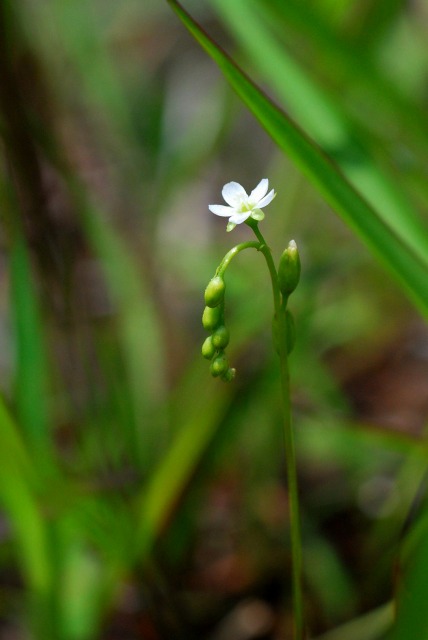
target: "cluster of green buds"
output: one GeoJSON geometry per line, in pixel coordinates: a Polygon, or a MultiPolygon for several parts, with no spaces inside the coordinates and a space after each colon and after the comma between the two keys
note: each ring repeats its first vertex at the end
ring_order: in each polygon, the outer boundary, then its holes
{"type": "Polygon", "coordinates": [[[202,323],[205,329],[211,332],[211,336],[207,337],[202,346],[202,353],[203,357],[211,361],[210,367],[210,371],[213,376],[217,377],[226,382],[230,382],[235,376],[235,369],[229,367],[229,363],[225,353],[225,349],[229,342],[229,332],[224,323],[224,306],[225,284],[224,280],[221,276],[217,275],[212,278],[207,287],[204,295],[206,307],[205,307],[202,318],[202,323]]]}

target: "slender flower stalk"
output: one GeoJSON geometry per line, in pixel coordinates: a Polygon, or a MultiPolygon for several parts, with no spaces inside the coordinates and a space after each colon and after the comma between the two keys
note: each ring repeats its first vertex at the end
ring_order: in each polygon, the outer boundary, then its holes
{"type": "Polygon", "coordinates": [[[211,373],[228,383],[235,377],[235,369],[230,368],[224,350],[229,341],[229,335],[224,326],[224,296],[225,290],[224,275],[233,258],[240,252],[248,248],[255,248],[264,256],[269,272],[271,281],[274,307],[274,340],[279,359],[285,452],[289,499],[290,530],[292,565],[292,582],[295,640],[304,640],[305,635],[302,584],[302,549],[300,523],[300,513],[295,450],[290,395],[290,379],[288,363],[288,355],[292,347],[292,317],[287,308],[288,298],[297,286],[300,275],[300,263],[296,243],[292,240],[282,255],[277,272],[271,251],[258,227],[258,222],[265,217],[261,209],[269,204],[276,195],[273,189],[268,193],[268,180],[264,178],[248,196],[241,185],[235,182],[231,182],[225,185],[222,192],[223,197],[229,206],[217,205],[209,205],[210,211],[217,215],[230,218],[226,231],[231,231],[236,225],[245,222],[253,231],[258,241],[244,242],[232,248],[222,260],[205,292],[206,307],[204,312],[203,321],[204,327],[214,332],[204,343],[202,352],[205,357],[211,360],[211,373]]]}
{"type": "Polygon", "coordinates": [[[280,374],[285,454],[289,499],[290,533],[292,564],[292,580],[295,640],[304,640],[304,620],[302,582],[302,576],[303,572],[299,498],[298,488],[296,459],[292,418],[290,392],[290,379],[288,362],[289,338],[287,334],[286,307],[281,302],[281,296],[278,282],[278,278],[271,252],[258,228],[257,223],[251,226],[256,236],[262,245],[260,249],[264,256],[270,273],[274,300],[275,316],[279,327],[283,329],[277,332],[277,346],[280,364],[280,374]]]}

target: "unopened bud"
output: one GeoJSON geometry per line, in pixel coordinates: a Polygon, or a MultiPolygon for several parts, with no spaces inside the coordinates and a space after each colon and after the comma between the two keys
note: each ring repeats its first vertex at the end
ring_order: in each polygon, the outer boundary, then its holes
{"type": "Polygon", "coordinates": [[[236,370],[235,368],[229,368],[226,372],[221,375],[221,380],[225,382],[230,382],[235,378],[236,370]]]}
{"type": "Polygon", "coordinates": [[[206,306],[204,310],[202,318],[202,322],[203,326],[206,330],[214,330],[220,325],[222,318],[222,307],[218,306],[213,308],[206,306]]]}
{"type": "Polygon", "coordinates": [[[227,372],[229,366],[227,358],[224,352],[220,353],[212,362],[210,368],[211,374],[215,377],[219,376],[227,372]]]}
{"type": "Polygon", "coordinates": [[[215,276],[208,284],[205,290],[204,296],[205,300],[205,304],[209,307],[215,307],[221,303],[224,298],[225,290],[225,283],[223,278],[219,276],[215,276]]]}
{"type": "Polygon", "coordinates": [[[212,343],[215,348],[220,348],[224,349],[228,345],[229,341],[229,331],[224,325],[220,325],[214,332],[212,336],[212,343]]]}
{"type": "Polygon", "coordinates": [[[201,349],[203,357],[209,360],[211,360],[215,354],[216,350],[216,348],[213,343],[212,338],[212,336],[208,336],[210,337],[207,337],[203,344],[201,349]]]}
{"type": "Polygon", "coordinates": [[[279,286],[282,294],[287,297],[294,291],[298,284],[300,277],[301,268],[300,259],[297,246],[294,240],[291,240],[288,246],[284,251],[279,262],[278,275],[279,286]]]}

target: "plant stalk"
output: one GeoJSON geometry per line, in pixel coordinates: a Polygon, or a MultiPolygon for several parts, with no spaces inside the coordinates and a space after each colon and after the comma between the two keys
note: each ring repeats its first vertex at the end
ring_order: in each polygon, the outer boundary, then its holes
{"type": "MultiPolygon", "coordinates": [[[[305,640],[304,622],[302,576],[303,572],[299,498],[298,490],[297,471],[290,396],[290,379],[288,363],[288,354],[287,337],[285,331],[278,331],[278,346],[280,365],[280,373],[283,419],[286,467],[289,497],[290,534],[292,562],[292,585],[295,640],[305,640]]],[[[275,314],[280,327],[286,327],[285,319],[286,301],[281,305],[281,295],[279,287],[277,273],[271,252],[256,224],[251,221],[250,225],[260,243],[259,251],[263,252],[271,277],[275,314]]]]}

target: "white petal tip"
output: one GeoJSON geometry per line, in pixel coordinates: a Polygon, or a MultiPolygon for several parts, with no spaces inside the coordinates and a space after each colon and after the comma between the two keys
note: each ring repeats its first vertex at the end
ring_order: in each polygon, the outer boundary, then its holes
{"type": "Polygon", "coordinates": [[[224,205],[209,205],[208,207],[210,211],[216,215],[224,217],[229,217],[234,213],[234,209],[230,207],[228,207],[224,205]]]}

